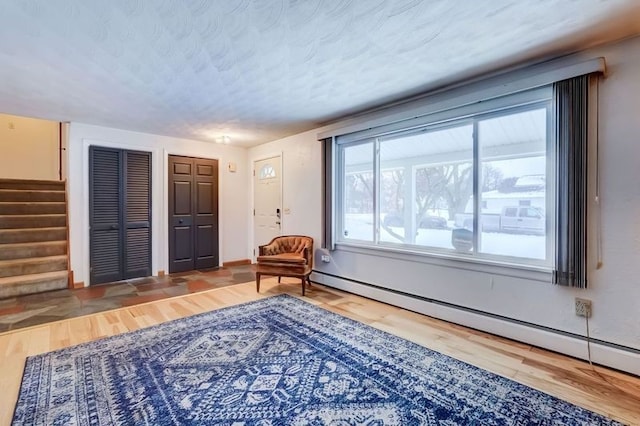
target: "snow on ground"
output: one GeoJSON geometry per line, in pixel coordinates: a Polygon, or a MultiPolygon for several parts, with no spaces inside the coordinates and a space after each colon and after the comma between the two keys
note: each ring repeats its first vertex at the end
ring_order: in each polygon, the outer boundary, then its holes
{"type": "MultiPolygon", "coordinates": [[[[545,260],[546,236],[495,232],[482,232],[481,237],[480,252],[486,254],[545,260]]],[[[349,233],[343,237],[348,240],[373,241],[373,214],[346,214],[345,230],[349,233]]],[[[451,241],[451,235],[452,229],[418,229],[414,245],[419,246],[443,249],[454,250],[451,241]]],[[[403,241],[388,233],[385,229],[380,228],[380,242],[397,243],[403,243],[403,241]]],[[[400,236],[404,236],[404,228],[394,227],[393,231],[400,236]]]]}

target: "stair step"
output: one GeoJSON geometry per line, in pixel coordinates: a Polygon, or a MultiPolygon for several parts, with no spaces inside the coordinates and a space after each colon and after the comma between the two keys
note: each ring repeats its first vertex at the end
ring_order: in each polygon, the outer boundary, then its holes
{"type": "Polygon", "coordinates": [[[26,190],[4,189],[0,189],[0,201],[13,202],[38,202],[42,201],[51,202],[65,202],[65,191],[61,190],[26,190]]]}
{"type": "Polygon", "coordinates": [[[0,260],[7,260],[49,256],[66,255],[67,253],[67,241],[46,241],[44,242],[32,242],[9,244],[0,244],[0,260]]]}
{"type": "Polygon", "coordinates": [[[67,255],[59,255],[57,256],[37,257],[20,259],[4,260],[0,261],[0,278],[22,275],[27,275],[58,271],[67,271],[67,255]]]}
{"type": "Polygon", "coordinates": [[[60,271],[9,277],[0,278],[0,299],[53,290],[64,289],[68,287],[68,271],[60,271]]]}
{"type": "Polygon", "coordinates": [[[40,214],[38,215],[0,215],[0,228],[8,229],[27,228],[38,228],[61,227],[66,226],[66,214],[40,214]]]}
{"type": "Polygon", "coordinates": [[[65,181],[30,180],[14,179],[0,179],[0,189],[34,190],[58,190],[65,191],[65,181]]]}
{"type": "Polygon", "coordinates": [[[66,206],[64,202],[0,202],[0,215],[18,215],[41,214],[66,214],[66,206]]]}
{"type": "Polygon", "coordinates": [[[29,242],[60,241],[66,241],[67,237],[67,232],[66,227],[50,227],[46,228],[33,228],[11,229],[0,229],[0,244],[24,243],[29,242]]]}

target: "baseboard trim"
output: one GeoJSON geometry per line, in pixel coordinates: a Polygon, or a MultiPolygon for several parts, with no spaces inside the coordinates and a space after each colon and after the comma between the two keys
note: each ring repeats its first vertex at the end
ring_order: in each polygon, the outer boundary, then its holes
{"type": "MultiPolygon", "coordinates": [[[[375,285],[314,270],[311,277],[314,282],[376,300],[456,324],[486,332],[584,360],[588,360],[586,338],[579,335],[474,310],[393,290],[386,289],[375,285]]],[[[594,363],[640,376],[640,350],[599,340],[591,339],[591,358],[594,363]]]]}
{"type": "Polygon", "coordinates": [[[81,281],[79,282],[75,282],[74,281],[72,289],[77,289],[84,288],[85,287],[85,283],[81,281]]]}
{"type": "Polygon", "coordinates": [[[164,270],[160,270],[157,272],[157,276],[160,277],[164,277],[166,274],[164,270]]]}
{"type": "Polygon", "coordinates": [[[251,260],[249,259],[241,259],[239,260],[230,261],[226,262],[223,262],[223,267],[229,267],[236,266],[249,265],[251,264],[251,260]]]}

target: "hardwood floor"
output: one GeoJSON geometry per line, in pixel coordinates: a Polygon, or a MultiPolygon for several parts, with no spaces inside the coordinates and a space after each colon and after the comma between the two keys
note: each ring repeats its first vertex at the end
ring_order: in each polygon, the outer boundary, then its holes
{"type": "MultiPolygon", "coordinates": [[[[312,285],[303,299],[326,309],[400,336],[440,352],[514,380],[627,424],[640,425],[640,378],[599,367],[592,367],[587,363],[527,345],[448,323],[319,285],[312,285]]],[[[25,358],[29,356],[133,330],[219,308],[284,293],[300,297],[300,285],[284,284],[289,281],[283,278],[283,284],[278,285],[275,279],[265,279],[261,286],[261,293],[257,294],[253,282],[148,303],[8,332],[0,334],[0,425],[10,424],[21,381],[25,358]]]]}

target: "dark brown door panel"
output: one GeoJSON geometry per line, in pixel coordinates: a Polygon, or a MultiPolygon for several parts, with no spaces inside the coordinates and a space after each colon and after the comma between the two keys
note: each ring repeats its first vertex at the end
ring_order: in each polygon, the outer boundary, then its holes
{"type": "Polygon", "coordinates": [[[213,189],[213,184],[208,182],[198,182],[197,187],[197,208],[196,210],[198,215],[206,214],[211,216],[213,213],[213,206],[214,208],[213,197],[214,192],[213,189]]]}
{"type": "Polygon", "coordinates": [[[215,267],[219,265],[218,244],[218,165],[216,160],[174,156],[169,156],[170,167],[169,186],[169,226],[171,235],[169,241],[170,272],[176,272],[215,267]]]}

